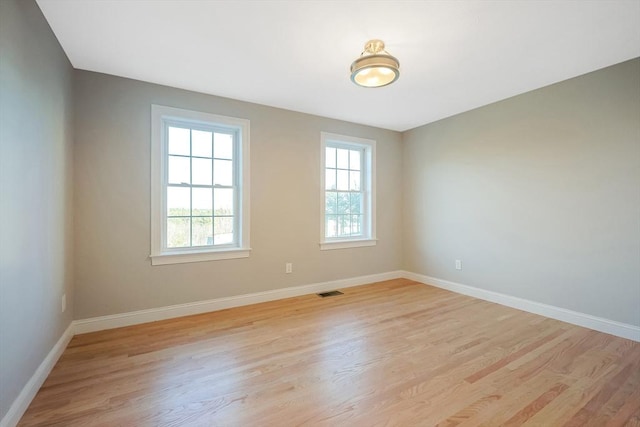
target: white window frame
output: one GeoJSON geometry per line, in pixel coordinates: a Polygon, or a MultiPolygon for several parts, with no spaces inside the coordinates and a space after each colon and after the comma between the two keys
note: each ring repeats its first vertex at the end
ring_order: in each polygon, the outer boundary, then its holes
{"type": "Polygon", "coordinates": [[[248,257],[251,251],[249,238],[250,226],[250,190],[249,173],[250,121],[248,120],[158,105],[151,105],[151,253],[150,257],[152,265],[159,265],[242,258],[248,257]],[[166,134],[166,126],[170,121],[195,126],[202,125],[219,127],[231,130],[237,133],[239,141],[236,147],[234,164],[238,169],[236,174],[237,184],[237,210],[239,230],[234,230],[236,243],[231,246],[217,247],[213,246],[180,248],[166,248],[166,181],[168,148],[166,134]]]}
{"type": "Polygon", "coordinates": [[[373,246],[377,244],[376,233],[376,141],[374,140],[325,132],[321,132],[321,168],[320,216],[321,220],[320,233],[320,250],[342,249],[358,247],[373,246]],[[325,155],[327,146],[334,146],[351,149],[364,150],[364,156],[361,167],[365,170],[362,182],[364,189],[364,198],[363,205],[364,215],[362,236],[326,238],[325,222],[326,208],[325,204],[326,190],[326,183],[325,179],[326,163],[325,155]]]}

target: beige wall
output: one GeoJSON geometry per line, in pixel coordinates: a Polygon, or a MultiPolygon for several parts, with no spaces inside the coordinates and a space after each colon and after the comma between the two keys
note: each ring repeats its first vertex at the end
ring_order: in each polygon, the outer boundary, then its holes
{"type": "Polygon", "coordinates": [[[640,58],[630,61],[424,126],[404,133],[404,268],[414,272],[573,310],[634,325],[640,325],[640,58]],[[454,259],[462,259],[464,269],[457,271],[454,267],[454,259]]]}
{"type": "Polygon", "coordinates": [[[84,71],[76,71],[75,185],[76,235],[76,318],[84,318],[249,293],[395,270],[401,268],[401,178],[401,137],[399,133],[121,78],[84,71]],[[157,104],[249,119],[251,125],[251,257],[242,259],[159,266],[151,266],[149,259],[150,245],[150,104],[157,104]],[[319,251],[320,203],[320,134],[321,130],[377,140],[377,246],[373,247],[326,251],[319,251]],[[293,262],[293,274],[284,274],[285,262],[293,262]]]}
{"type": "Polygon", "coordinates": [[[0,0],[0,421],[15,399],[70,323],[73,315],[72,262],[72,67],[34,1],[0,0]],[[68,310],[61,314],[61,296],[67,292],[68,310]]]}

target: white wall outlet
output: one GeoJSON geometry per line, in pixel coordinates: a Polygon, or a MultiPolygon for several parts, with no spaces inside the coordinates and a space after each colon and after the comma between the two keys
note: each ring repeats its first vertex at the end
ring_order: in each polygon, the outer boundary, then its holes
{"type": "Polygon", "coordinates": [[[461,260],[455,260],[455,266],[456,270],[462,270],[462,264],[461,260]]]}
{"type": "Polygon", "coordinates": [[[64,313],[66,310],[66,294],[63,294],[61,298],[61,313],[64,313]]]}
{"type": "Polygon", "coordinates": [[[285,268],[285,273],[289,274],[292,273],[292,263],[286,263],[285,268]]]}

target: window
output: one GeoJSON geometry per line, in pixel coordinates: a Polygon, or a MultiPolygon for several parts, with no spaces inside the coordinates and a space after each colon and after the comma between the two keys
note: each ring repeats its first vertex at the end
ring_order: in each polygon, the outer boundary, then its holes
{"type": "Polygon", "coordinates": [[[375,141],[366,139],[338,135],[322,132],[321,137],[322,166],[321,171],[322,192],[321,197],[322,222],[321,227],[321,250],[363,246],[372,246],[376,244],[375,233],[375,141]]]}
{"type": "Polygon", "coordinates": [[[193,111],[152,105],[152,226],[151,259],[153,265],[249,257],[249,121],[193,111]]]}

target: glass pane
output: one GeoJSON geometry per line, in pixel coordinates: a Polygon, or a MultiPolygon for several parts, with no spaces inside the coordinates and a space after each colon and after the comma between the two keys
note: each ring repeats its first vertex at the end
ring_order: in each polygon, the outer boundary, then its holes
{"type": "Polygon", "coordinates": [[[343,169],[348,169],[349,165],[349,150],[343,149],[337,149],[337,167],[343,169]]]}
{"type": "Polygon", "coordinates": [[[192,217],[193,224],[192,229],[192,246],[198,246],[213,245],[213,219],[210,217],[192,217]]]}
{"type": "Polygon", "coordinates": [[[350,193],[340,192],[338,193],[337,194],[337,214],[346,214],[350,213],[350,193]]]}
{"type": "Polygon", "coordinates": [[[228,244],[233,243],[234,239],[233,221],[233,217],[216,217],[214,227],[214,245],[228,244]]]}
{"type": "Polygon", "coordinates": [[[325,195],[325,213],[330,214],[336,214],[337,212],[337,193],[333,192],[326,192],[325,195]]]}
{"type": "Polygon", "coordinates": [[[337,170],[337,189],[340,190],[349,190],[349,171],[345,170],[337,170]]]}
{"type": "Polygon", "coordinates": [[[326,147],[325,155],[325,159],[326,167],[329,168],[335,168],[336,166],[336,149],[331,147],[326,147]]]}
{"type": "Polygon", "coordinates": [[[167,216],[190,216],[190,188],[180,187],[167,187],[167,216]]]}
{"type": "Polygon", "coordinates": [[[224,159],[233,159],[233,139],[232,135],[228,134],[218,133],[214,133],[214,157],[224,159]]]}
{"type": "Polygon", "coordinates": [[[207,131],[192,130],[192,156],[207,157],[212,157],[212,133],[207,131]]]}
{"type": "Polygon", "coordinates": [[[194,185],[211,185],[212,181],[212,160],[208,159],[192,158],[192,179],[194,185]]]}
{"type": "Polygon", "coordinates": [[[361,209],[362,197],[361,193],[351,193],[350,195],[350,199],[351,203],[350,212],[353,214],[359,214],[362,212],[361,209]]]}
{"type": "Polygon", "coordinates": [[[351,233],[349,233],[350,219],[350,215],[339,215],[338,218],[338,236],[347,236],[351,233]]]}
{"type": "Polygon", "coordinates": [[[359,151],[354,150],[350,150],[350,157],[349,155],[350,160],[350,164],[349,168],[353,170],[360,170],[361,158],[361,152],[359,151]]]}
{"type": "Polygon", "coordinates": [[[232,189],[228,189],[214,188],[214,216],[233,215],[233,210],[234,202],[233,198],[234,190],[232,189]]]}
{"type": "Polygon", "coordinates": [[[233,161],[229,160],[214,160],[214,185],[233,186],[233,161]]]}
{"type": "Polygon", "coordinates": [[[361,184],[360,177],[361,175],[359,171],[351,171],[349,172],[350,180],[349,185],[349,189],[353,191],[360,191],[360,182],[361,184]]]}
{"type": "Polygon", "coordinates": [[[168,182],[171,184],[190,184],[190,159],[187,157],[183,157],[169,156],[168,163],[168,182]]]}
{"type": "Polygon", "coordinates": [[[336,169],[326,169],[325,189],[330,190],[335,190],[336,188],[336,169]]]}
{"type": "Polygon", "coordinates": [[[167,248],[186,247],[190,246],[190,218],[167,218],[167,248]]]}
{"type": "Polygon", "coordinates": [[[325,236],[328,237],[336,237],[337,235],[337,216],[335,215],[326,215],[325,218],[325,236]]]}
{"type": "Polygon", "coordinates": [[[168,127],[168,154],[182,155],[189,156],[190,154],[190,130],[188,129],[173,127],[168,127]]]}
{"type": "Polygon", "coordinates": [[[212,216],[212,188],[193,188],[192,191],[193,198],[192,215],[195,216],[212,216]]]}
{"type": "Polygon", "coordinates": [[[361,235],[362,233],[362,215],[352,215],[351,218],[351,235],[361,235]]]}

